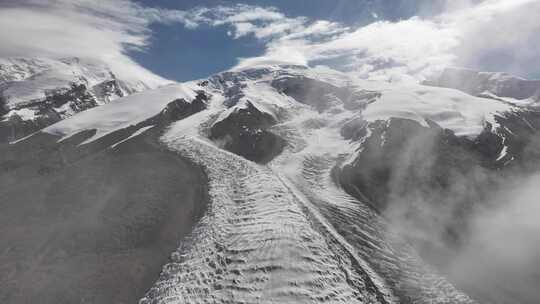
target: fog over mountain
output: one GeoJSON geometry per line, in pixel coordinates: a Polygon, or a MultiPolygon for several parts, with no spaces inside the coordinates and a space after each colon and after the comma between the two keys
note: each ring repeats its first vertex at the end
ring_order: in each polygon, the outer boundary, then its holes
{"type": "Polygon", "coordinates": [[[539,2],[530,0],[440,1],[399,2],[402,18],[395,17],[388,1],[366,1],[356,23],[342,8],[358,9],[361,4],[339,3],[329,20],[299,14],[288,4],[210,2],[178,5],[142,1],[26,0],[0,2],[0,139],[0,303],[236,303],[539,303],[540,277],[540,87],[538,57],[539,2]],[[212,30],[224,35],[214,45],[223,49],[224,56],[190,64],[206,68],[228,56],[225,44],[258,44],[260,53],[238,59],[234,66],[206,77],[185,82],[166,79],[135,59],[138,51],[150,56],[165,28],[181,28],[182,33],[201,34],[194,40],[173,40],[170,45],[197,45],[212,30]]]}

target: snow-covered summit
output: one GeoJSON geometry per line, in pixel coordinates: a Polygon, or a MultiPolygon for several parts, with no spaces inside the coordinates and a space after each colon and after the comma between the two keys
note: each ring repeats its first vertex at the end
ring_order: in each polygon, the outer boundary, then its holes
{"type": "Polygon", "coordinates": [[[85,113],[48,128],[47,131],[56,130],[55,133],[70,134],[89,128],[86,122],[96,125],[99,135],[114,130],[113,125],[126,125],[132,120],[138,121],[144,116],[151,117],[163,106],[175,98],[193,95],[196,90],[204,90],[224,101],[221,107],[225,110],[219,116],[221,120],[234,111],[236,107],[242,108],[247,100],[260,111],[277,118],[297,107],[303,102],[320,110],[345,111],[352,117],[359,117],[368,122],[399,118],[413,120],[426,127],[433,122],[446,129],[454,131],[456,135],[474,137],[480,134],[488,124],[493,128],[498,126],[494,116],[515,110],[516,106],[504,101],[473,96],[455,89],[444,88],[414,84],[400,84],[362,80],[344,73],[321,67],[314,68],[292,65],[266,65],[222,72],[204,80],[172,85],[155,90],[150,90],[117,100],[102,108],[89,110],[85,113]],[[145,111],[145,107],[151,107],[152,111],[145,111]],[[123,115],[107,114],[109,112],[123,115]],[[335,100],[333,104],[327,100],[335,100]],[[95,123],[104,120],[108,122],[95,123]]]}
{"type": "MultiPolygon", "coordinates": [[[[45,98],[48,92],[61,89],[68,89],[74,84],[78,85],[82,84],[90,88],[107,81],[114,81],[118,82],[119,90],[126,95],[130,93],[142,91],[152,88],[152,84],[147,84],[142,81],[127,81],[117,78],[112,70],[104,63],[93,59],[71,58],[56,59],[44,58],[0,58],[0,94],[4,99],[6,106],[11,108],[20,107],[27,103],[45,98]]],[[[105,101],[111,96],[97,96],[105,101]]]]}
{"type": "Polygon", "coordinates": [[[14,140],[81,111],[91,108],[134,93],[144,91],[166,83],[166,81],[151,81],[135,80],[135,76],[129,79],[122,79],[105,63],[94,59],[74,58],[55,59],[47,58],[0,58],[0,123],[0,140],[14,140]]]}
{"type": "MultiPolygon", "coordinates": [[[[316,91],[322,87],[328,88],[318,93],[343,95],[345,91],[349,91],[348,102],[365,104],[365,108],[357,113],[367,121],[386,120],[393,117],[411,119],[417,121],[426,127],[428,121],[432,121],[458,134],[473,137],[481,133],[487,123],[496,126],[494,115],[514,110],[519,102],[513,104],[507,100],[496,100],[474,96],[453,88],[437,87],[408,83],[400,84],[377,81],[370,81],[357,78],[349,74],[322,67],[308,68],[304,66],[286,65],[268,65],[263,67],[245,68],[241,70],[225,72],[211,78],[212,82],[219,88],[223,88],[229,95],[244,96],[253,86],[280,81],[286,85],[279,90],[292,89],[288,86],[300,87],[304,90],[310,90],[307,86],[316,91]]],[[[263,94],[264,90],[259,89],[253,95],[263,94]]],[[[313,100],[317,96],[308,96],[313,100]]]]}

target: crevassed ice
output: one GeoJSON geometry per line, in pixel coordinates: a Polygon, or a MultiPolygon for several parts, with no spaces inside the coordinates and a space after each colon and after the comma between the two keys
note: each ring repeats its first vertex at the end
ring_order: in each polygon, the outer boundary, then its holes
{"type": "Polygon", "coordinates": [[[196,136],[190,136],[191,131],[182,131],[194,126],[193,121],[209,113],[202,113],[175,124],[162,138],[169,148],[189,157],[206,168],[209,178],[210,205],[209,210],[188,240],[173,255],[173,261],[165,266],[159,280],[140,303],[334,303],[388,303],[391,296],[378,288],[362,270],[354,265],[355,261],[345,254],[336,242],[317,230],[317,220],[311,217],[303,204],[268,167],[257,165],[225,151],[220,150],[196,136]]]}
{"type": "MultiPolygon", "coordinates": [[[[190,236],[172,256],[172,262],[164,266],[161,277],[140,302],[145,303],[398,303],[400,299],[409,299],[417,303],[474,303],[471,299],[457,290],[442,277],[423,264],[416,254],[388,228],[384,221],[365,204],[356,200],[335,185],[331,177],[332,166],[349,157],[357,147],[342,139],[338,131],[342,122],[357,115],[344,110],[340,112],[319,113],[303,105],[293,105],[284,97],[282,109],[286,109],[292,118],[275,127],[274,131],[286,138],[289,144],[286,150],[267,166],[258,165],[216,147],[203,136],[204,128],[227,111],[222,105],[224,97],[215,94],[209,109],[173,124],[161,139],[169,148],[203,166],[209,177],[209,210],[190,236]]],[[[260,83],[250,83],[265,91],[263,95],[276,98],[276,91],[260,83]]],[[[248,87],[245,95],[252,95],[248,87]]]]}
{"type": "Polygon", "coordinates": [[[358,261],[363,262],[362,267],[375,282],[379,281],[380,289],[389,289],[394,296],[402,300],[406,299],[411,303],[474,303],[469,297],[458,290],[445,279],[423,263],[414,250],[410,247],[394,233],[385,221],[366,204],[357,200],[346,193],[335,182],[332,177],[332,169],[351,158],[357,146],[343,139],[339,133],[340,121],[354,117],[354,113],[343,112],[339,114],[320,113],[305,107],[294,119],[277,126],[273,130],[293,144],[269,164],[277,172],[283,172],[292,187],[301,194],[322,218],[321,222],[327,226],[327,230],[338,234],[337,238],[358,261]],[[314,131],[305,121],[315,119],[328,122],[322,129],[320,123],[314,131]]]}

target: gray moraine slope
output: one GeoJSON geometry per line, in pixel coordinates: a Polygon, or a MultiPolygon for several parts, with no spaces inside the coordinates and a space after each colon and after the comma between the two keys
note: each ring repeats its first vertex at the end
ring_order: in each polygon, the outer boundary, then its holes
{"type": "Polygon", "coordinates": [[[0,244],[0,303],[136,303],[157,278],[162,266],[203,213],[206,205],[206,177],[202,170],[176,154],[163,149],[156,141],[158,131],[150,130],[110,149],[104,141],[78,146],[89,134],[84,132],[58,144],[56,136],[40,134],[18,144],[0,146],[0,209],[0,244]]]}

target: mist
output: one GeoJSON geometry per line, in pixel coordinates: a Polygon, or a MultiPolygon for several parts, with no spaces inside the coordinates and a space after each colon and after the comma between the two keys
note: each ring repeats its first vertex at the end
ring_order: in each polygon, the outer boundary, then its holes
{"type": "MultiPolygon", "coordinates": [[[[482,303],[540,303],[540,212],[540,171],[531,166],[516,164],[510,167],[496,169],[487,167],[469,147],[433,131],[419,131],[410,135],[400,147],[399,152],[391,165],[391,173],[388,183],[388,202],[383,214],[397,231],[415,247],[423,258],[451,280],[453,284],[482,303]]],[[[533,137],[529,148],[536,144],[533,137]]],[[[387,135],[387,141],[392,140],[392,135],[387,135]]]]}
{"type": "Polygon", "coordinates": [[[496,192],[491,195],[491,208],[483,208],[477,212],[471,221],[471,225],[468,241],[451,262],[446,270],[455,281],[465,288],[469,286],[471,292],[490,299],[493,303],[519,303],[517,299],[521,299],[523,303],[538,303],[540,299],[540,292],[538,288],[540,281],[540,186],[540,172],[536,175],[510,180],[496,192]]]}

